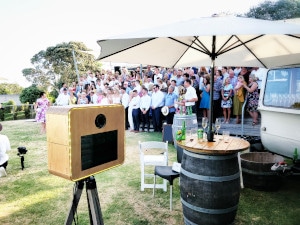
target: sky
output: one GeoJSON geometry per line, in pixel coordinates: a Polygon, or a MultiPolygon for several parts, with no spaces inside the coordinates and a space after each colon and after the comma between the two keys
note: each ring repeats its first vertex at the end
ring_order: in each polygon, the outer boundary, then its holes
{"type": "Polygon", "coordinates": [[[30,61],[32,57],[40,51],[63,42],[78,41],[82,42],[91,49],[96,58],[100,55],[100,47],[95,41],[138,30],[162,25],[189,19],[210,16],[215,13],[242,14],[248,12],[251,7],[255,7],[265,0],[184,0],[110,0],[0,0],[0,81],[11,82],[17,83],[24,87],[30,86],[21,73],[23,69],[32,67],[30,61]]]}

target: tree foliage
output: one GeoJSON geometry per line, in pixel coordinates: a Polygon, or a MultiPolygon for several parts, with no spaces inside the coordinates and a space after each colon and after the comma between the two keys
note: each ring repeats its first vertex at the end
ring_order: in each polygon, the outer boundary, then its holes
{"type": "Polygon", "coordinates": [[[35,102],[39,96],[41,92],[41,90],[37,88],[36,84],[31,86],[27,88],[24,88],[20,95],[20,99],[21,103],[27,103],[27,101],[30,105],[31,104],[35,102]]]}
{"type": "Polygon", "coordinates": [[[10,94],[20,94],[23,89],[20,85],[16,84],[5,83],[1,83],[0,86],[0,93],[1,95],[10,94]]]}
{"type": "Polygon", "coordinates": [[[281,20],[295,18],[300,17],[300,0],[280,0],[276,1],[276,2],[268,0],[264,2],[255,7],[251,8],[248,13],[245,14],[245,16],[259,19],[272,20],[281,20]]]}
{"type": "Polygon", "coordinates": [[[44,89],[50,87],[58,88],[58,84],[63,82],[68,84],[72,82],[77,80],[77,76],[73,56],[73,50],[75,55],[77,63],[79,74],[83,74],[88,70],[94,70],[99,69],[99,65],[92,54],[89,53],[90,49],[89,49],[81,42],[73,42],[65,43],[66,42],[49,47],[45,50],[43,50],[36,54],[32,57],[31,62],[34,68],[25,68],[22,72],[26,79],[31,82],[38,87],[44,89]]]}

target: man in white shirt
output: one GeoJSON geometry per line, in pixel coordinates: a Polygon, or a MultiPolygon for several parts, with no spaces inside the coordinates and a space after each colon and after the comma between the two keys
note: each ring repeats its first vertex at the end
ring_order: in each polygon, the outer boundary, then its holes
{"type": "Polygon", "coordinates": [[[98,104],[98,95],[94,92],[96,91],[91,91],[90,94],[90,104],[98,104]]]}
{"type": "Polygon", "coordinates": [[[159,71],[158,67],[155,67],[154,72],[154,76],[153,80],[154,84],[155,84],[159,83],[157,82],[157,78],[158,78],[162,79],[162,75],[159,71]]]}
{"type": "Polygon", "coordinates": [[[185,103],[185,107],[192,106],[192,109],[193,113],[196,113],[195,101],[196,103],[198,100],[198,99],[195,88],[191,85],[191,81],[190,79],[186,79],[184,83],[184,88],[185,86],[186,90],[185,96],[182,102],[185,103]]]}
{"type": "Polygon", "coordinates": [[[140,97],[137,92],[137,90],[133,90],[133,97],[131,101],[132,107],[132,114],[134,126],[134,130],[133,132],[137,133],[139,132],[140,122],[139,115],[140,117],[140,97]]]}
{"type": "Polygon", "coordinates": [[[126,87],[122,86],[124,87],[121,87],[121,103],[123,106],[125,110],[125,130],[127,130],[129,128],[128,115],[129,98],[129,95],[126,91],[126,87]]]}
{"type": "Polygon", "coordinates": [[[59,106],[64,106],[69,104],[69,97],[70,97],[67,91],[67,88],[65,88],[64,87],[63,92],[62,94],[61,92],[56,100],[56,104],[59,106]]]}
{"type": "Polygon", "coordinates": [[[87,72],[87,83],[90,84],[91,84],[91,80],[92,81],[96,82],[96,78],[94,74],[94,73],[89,70],[87,72]]]}
{"type": "Polygon", "coordinates": [[[140,100],[140,106],[141,116],[142,128],[142,132],[144,132],[145,127],[145,123],[147,126],[147,130],[149,133],[150,126],[149,113],[151,102],[151,98],[148,94],[148,89],[144,87],[143,86],[142,92],[142,96],[140,100]]]}
{"type": "MultiPolygon", "coordinates": [[[[9,140],[7,136],[5,135],[0,134],[0,177],[2,176],[6,176],[6,168],[8,164],[8,161],[9,157],[7,153],[6,152],[10,150],[11,150],[11,148],[9,140]]],[[[2,126],[0,123],[0,131],[2,130],[2,126]]]]}
{"type": "Polygon", "coordinates": [[[154,131],[155,132],[161,132],[162,130],[162,124],[161,113],[161,109],[164,105],[164,93],[160,91],[158,83],[153,86],[153,92],[151,98],[152,119],[152,120],[154,131]]]}
{"type": "Polygon", "coordinates": [[[137,90],[138,95],[141,96],[142,86],[140,85],[140,81],[139,80],[135,80],[134,84],[135,82],[135,86],[133,90],[137,90]]]}
{"type": "Polygon", "coordinates": [[[148,91],[149,89],[150,88],[148,87],[153,86],[153,84],[151,76],[148,76],[147,79],[143,84],[143,86],[147,88],[148,91]]]}

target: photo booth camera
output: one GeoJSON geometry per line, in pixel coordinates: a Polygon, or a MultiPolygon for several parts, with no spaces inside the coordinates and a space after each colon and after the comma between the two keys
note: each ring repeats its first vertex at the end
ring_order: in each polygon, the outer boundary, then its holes
{"type": "Polygon", "coordinates": [[[47,130],[48,162],[48,169],[50,173],[72,181],[78,181],[89,177],[95,174],[111,168],[120,165],[124,162],[124,156],[125,114],[123,105],[108,105],[104,106],[86,105],[70,105],[68,106],[52,106],[48,108],[46,116],[47,130]]]}

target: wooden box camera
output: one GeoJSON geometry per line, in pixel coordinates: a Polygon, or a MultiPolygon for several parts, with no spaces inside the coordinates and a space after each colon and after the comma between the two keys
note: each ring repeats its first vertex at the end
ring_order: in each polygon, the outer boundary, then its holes
{"type": "Polygon", "coordinates": [[[48,168],[50,173],[70,180],[75,181],[83,179],[107,169],[120,165],[124,162],[124,140],[125,128],[124,109],[122,105],[93,106],[93,105],[72,105],[68,106],[53,106],[48,108],[46,116],[47,126],[48,162],[48,168]]]}

